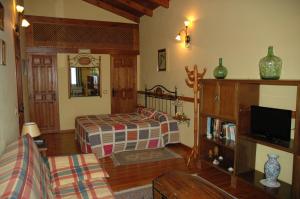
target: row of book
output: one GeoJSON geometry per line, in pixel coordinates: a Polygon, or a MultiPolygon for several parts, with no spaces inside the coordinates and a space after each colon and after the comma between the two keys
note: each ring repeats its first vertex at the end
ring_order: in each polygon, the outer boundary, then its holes
{"type": "Polygon", "coordinates": [[[234,123],[226,122],[222,121],[219,119],[208,117],[207,118],[207,137],[210,138],[219,138],[231,140],[235,141],[236,135],[236,126],[234,123]]]}

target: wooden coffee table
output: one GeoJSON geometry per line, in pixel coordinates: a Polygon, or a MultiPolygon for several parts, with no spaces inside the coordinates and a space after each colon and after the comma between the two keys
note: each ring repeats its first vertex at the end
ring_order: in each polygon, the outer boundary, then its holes
{"type": "Polygon", "coordinates": [[[174,172],[169,172],[162,175],[153,180],[153,195],[154,199],[173,199],[178,198],[187,199],[210,199],[215,198],[213,199],[226,198],[232,198],[232,196],[228,194],[224,191],[215,186],[204,179],[198,176],[194,176],[186,173],[173,171],[174,172]]]}

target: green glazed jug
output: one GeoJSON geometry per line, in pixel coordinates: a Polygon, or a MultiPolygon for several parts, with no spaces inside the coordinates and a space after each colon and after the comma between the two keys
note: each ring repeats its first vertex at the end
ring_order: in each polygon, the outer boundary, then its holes
{"type": "Polygon", "coordinates": [[[259,67],[261,79],[264,79],[277,80],[280,78],[282,66],[282,59],[274,55],[273,50],[273,46],[269,46],[268,48],[268,52],[267,56],[262,58],[259,62],[259,67]]]}
{"type": "Polygon", "coordinates": [[[227,74],[227,71],[226,66],[225,68],[222,64],[222,58],[219,58],[219,65],[215,68],[213,73],[215,78],[218,79],[223,79],[225,78],[227,74]]]}

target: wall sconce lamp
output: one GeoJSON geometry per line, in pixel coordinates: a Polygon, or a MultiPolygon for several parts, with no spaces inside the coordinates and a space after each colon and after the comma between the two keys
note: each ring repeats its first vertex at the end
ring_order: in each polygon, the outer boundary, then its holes
{"type": "Polygon", "coordinates": [[[191,38],[189,34],[188,33],[188,29],[190,25],[190,21],[184,21],[185,28],[180,31],[179,32],[176,37],[175,39],[178,41],[181,41],[182,33],[184,33],[184,37],[185,47],[188,48],[190,46],[191,42],[191,38]]]}
{"type": "Polygon", "coordinates": [[[26,27],[30,26],[30,24],[24,17],[21,22],[21,26],[26,28],[26,27]]]}
{"type": "Polygon", "coordinates": [[[16,5],[16,11],[19,13],[23,13],[24,9],[24,7],[20,5],[16,5]]]}
{"type": "Polygon", "coordinates": [[[30,24],[26,19],[25,19],[23,14],[24,8],[24,6],[20,5],[16,5],[16,10],[18,14],[17,20],[17,24],[15,26],[15,30],[18,34],[19,32],[19,24],[21,24],[21,27],[25,27],[25,28],[31,25],[30,24]]]}

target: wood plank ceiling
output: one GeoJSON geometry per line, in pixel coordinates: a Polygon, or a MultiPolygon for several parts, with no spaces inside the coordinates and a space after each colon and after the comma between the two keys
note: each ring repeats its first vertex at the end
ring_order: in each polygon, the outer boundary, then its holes
{"type": "Polygon", "coordinates": [[[137,23],[139,23],[141,17],[145,15],[150,16],[150,18],[153,14],[153,10],[160,6],[167,8],[169,7],[169,0],[82,0],[84,1],[91,4],[96,6],[114,13],[120,16],[124,17],[137,23]]]}

